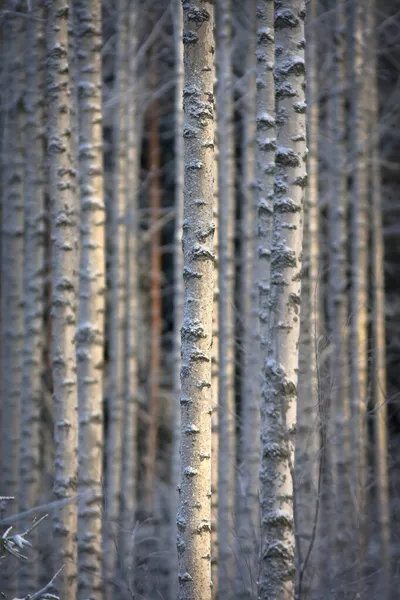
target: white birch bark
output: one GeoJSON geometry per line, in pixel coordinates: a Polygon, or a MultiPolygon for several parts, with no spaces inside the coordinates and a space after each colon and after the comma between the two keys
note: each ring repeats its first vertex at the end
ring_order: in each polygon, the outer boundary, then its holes
{"type": "MultiPolygon", "coordinates": [[[[177,536],[176,522],[177,500],[177,490],[179,482],[180,463],[179,458],[180,418],[179,396],[180,392],[180,375],[181,361],[180,357],[181,337],[180,330],[182,319],[184,287],[182,274],[183,270],[182,239],[183,206],[184,170],[183,116],[182,98],[184,79],[182,33],[183,35],[183,14],[180,0],[175,0],[173,7],[173,16],[176,82],[174,111],[175,141],[175,218],[174,241],[174,338],[173,342],[174,360],[174,386],[172,420],[173,435],[172,446],[171,487],[171,511],[170,515],[171,531],[171,539],[175,540],[177,536]]],[[[171,553],[170,594],[171,599],[177,597],[178,585],[177,575],[178,567],[178,559],[175,547],[171,553]]]]}
{"type": "MultiPolygon", "coordinates": [[[[115,578],[117,563],[117,542],[120,534],[119,525],[121,506],[123,422],[124,368],[126,313],[126,251],[125,246],[126,234],[127,162],[127,112],[128,42],[129,4],[128,0],[119,0],[117,4],[117,48],[115,60],[115,85],[114,90],[117,100],[113,125],[113,138],[114,158],[112,188],[112,199],[109,212],[110,226],[110,263],[109,280],[110,308],[108,329],[109,349],[108,413],[108,434],[106,442],[105,493],[105,512],[103,557],[104,575],[109,582],[115,578]]],[[[106,586],[106,599],[111,598],[113,591],[111,584],[106,586]]]]}
{"type": "Polygon", "coordinates": [[[237,514],[238,556],[237,581],[234,592],[238,598],[255,598],[257,584],[259,513],[259,472],[260,456],[259,437],[255,435],[259,428],[259,405],[261,389],[261,361],[258,308],[259,304],[259,293],[258,280],[261,273],[261,265],[257,262],[259,240],[257,234],[258,195],[255,191],[256,164],[255,155],[256,121],[256,38],[256,0],[249,2],[248,12],[247,51],[249,56],[246,65],[246,88],[243,103],[242,202],[241,241],[241,314],[243,345],[241,428],[237,514]]]}
{"type": "MultiPolygon", "coordinates": [[[[77,449],[78,441],[76,356],[75,345],[78,294],[76,289],[79,264],[79,218],[77,202],[72,193],[76,173],[72,166],[70,118],[70,83],[68,67],[68,17],[71,7],[63,0],[50,0],[46,2],[47,12],[46,36],[47,44],[47,59],[48,141],[49,189],[51,207],[52,263],[52,362],[55,442],[54,494],[59,500],[75,496],[77,489],[77,449]]],[[[57,580],[58,593],[64,597],[74,597],[76,588],[77,554],[76,550],[77,508],[72,502],[55,514],[53,529],[55,544],[55,562],[66,565],[57,580]]]]}
{"type": "MultiPolygon", "coordinates": [[[[378,131],[371,140],[370,157],[371,161],[370,170],[371,207],[372,221],[371,225],[372,299],[373,372],[372,378],[373,386],[373,399],[375,406],[374,417],[375,463],[374,478],[376,491],[380,574],[377,588],[384,598],[389,597],[389,587],[391,580],[392,561],[391,544],[388,468],[387,392],[386,377],[385,294],[384,267],[384,246],[382,224],[382,197],[380,163],[380,137],[378,131]]],[[[367,42],[367,65],[366,84],[371,91],[370,126],[372,131],[379,126],[379,106],[377,72],[376,9],[376,0],[371,0],[367,14],[369,31],[369,38],[367,42]]]]}
{"type": "Polygon", "coordinates": [[[78,488],[80,495],[78,510],[78,598],[100,599],[102,592],[101,565],[103,446],[103,407],[104,320],[105,302],[105,210],[103,187],[102,124],[101,13],[101,3],[97,0],[75,0],[74,5],[76,29],[76,43],[79,127],[78,156],[80,183],[81,246],[80,265],[78,327],[76,334],[79,401],[79,465],[78,488]]]}
{"type": "MultiPolygon", "coordinates": [[[[302,0],[276,0],[274,17],[275,33],[275,72],[277,129],[273,231],[270,249],[271,280],[265,320],[261,311],[261,341],[265,348],[266,357],[261,408],[261,448],[262,454],[260,476],[262,521],[261,566],[259,595],[262,600],[288,599],[293,597],[294,579],[293,466],[296,418],[301,266],[303,202],[306,182],[306,145],[304,85],[305,81],[304,40],[305,5],[302,0]],[[268,327],[268,337],[263,336],[263,327],[268,327]]],[[[273,39],[273,32],[264,31],[263,36],[273,39]]]]}
{"type": "Polygon", "coordinates": [[[136,488],[137,458],[137,413],[138,391],[138,252],[137,244],[138,234],[138,195],[139,161],[138,137],[136,120],[137,112],[137,91],[136,87],[137,73],[137,40],[138,4],[137,0],[130,0],[129,6],[128,37],[128,79],[129,101],[127,105],[127,194],[126,203],[127,219],[126,242],[126,308],[124,398],[121,505],[121,558],[123,583],[128,586],[127,596],[131,597],[134,593],[134,568],[135,552],[133,534],[137,501],[136,488]]]}
{"type": "Polygon", "coordinates": [[[179,569],[179,600],[211,600],[210,540],[211,524],[210,498],[211,494],[211,363],[213,284],[213,171],[214,149],[214,97],[213,93],[214,77],[214,46],[213,37],[214,17],[213,4],[199,0],[184,0],[183,5],[184,22],[183,31],[184,55],[184,158],[185,162],[183,240],[184,270],[184,302],[181,334],[182,338],[181,399],[181,476],[177,517],[179,569]]]}
{"type": "Polygon", "coordinates": [[[234,161],[232,68],[231,61],[232,16],[230,0],[221,0],[216,3],[217,33],[216,61],[218,78],[217,97],[217,116],[219,159],[218,169],[219,185],[219,262],[218,266],[219,284],[219,391],[218,418],[219,422],[218,521],[218,562],[219,569],[218,582],[220,598],[228,598],[233,591],[234,571],[234,521],[235,499],[235,396],[234,392],[235,378],[235,339],[234,287],[235,281],[234,250],[235,218],[234,161]]]}
{"type": "MultiPolygon", "coordinates": [[[[24,255],[24,337],[21,398],[21,439],[20,486],[20,512],[25,511],[37,505],[39,500],[41,480],[40,463],[40,425],[43,391],[41,374],[43,369],[42,354],[44,339],[43,317],[44,313],[44,240],[45,233],[44,194],[44,141],[43,137],[44,119],[44,28],[41,22],[32,19],[27,22],[27,39],[28,57],[26,71],[26,94],[25,99],[26,113],[25,142],[25,232],[24,255]]],[[[25,570],[20,580],[20,594],[24,596],[38,590],[38,561],[34,561],[29,568],[25,570]]],[[[33,15],[42,20],[44,15],[43,7],[36,1],[32,7],[33,15]]],[[[31,540],[34,547],[38,546],[38,531],[33,529],[31,540]]]]}
{"type": "MultiPolygon", "coordinates": [[[[355,500],[355,510],[359,518],[353,537],[356,555],[354,559],[357,563],[359,570],[363,568],[366,548],[366,434],[368,363],[368,231],[367,192],[366,135],[365,127],[366,91],[365,84],[363,42],[364,3],[357,0],[353,0],[349,8],[350,41],[349,45],[350,67],[350,80],[352,84],[352,92],[350,102],[350,147],[352,170],[351,209],[351,284],[350,310],[351,402],[352,422],[351,426],[352,462],[352,493],[355,500]]],[[[361,578],[361,573],[354,575],[357,579],[361,578]]]]}
{"type": "MultiPolygon", "coordinates": [[[[24,87],[24,45],[25,24],[16,15],[8,14],[5,19],[4,36],[5,55],[4,84],[8,92],[4,100],[2,154],[3,180],[2,227],[1,305],[2,319],[2,359],[1,363],[2,409],[2,489],[7,490],[6,495],[14,498],[15,502],[8,502],[10,511],[18,506],[20,487],[19,475],[20,461],[20,407],[21,397],[24,312],[23,308],[24,256],[24,165],[22,131],[25,116],[22,110],[24,87]]],[[[11,599],[16,595],[16,563],[12,560],[3,568],[2,579],[2,592],[11,599]]],[[[7,2],[6,7],[12,11],[21,9],[20,3],[7,2]]]]}

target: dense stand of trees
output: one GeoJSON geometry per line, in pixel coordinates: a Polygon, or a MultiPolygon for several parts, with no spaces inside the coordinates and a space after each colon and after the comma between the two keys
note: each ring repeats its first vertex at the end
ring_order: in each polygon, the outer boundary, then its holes
{"type": "Polygon", "coordinates": [[[394,1],[356,0],[156,0],[44,0],[0,2],[1,264],[1,317],[0,590],[6,598],[120,599],[253,600],[396,598],[399,546],[396,380],[396,251],[392,244],[395,221],[385,221],[386,211],[395,211],[396,131],[400,124],[394,100],[385,101],[380,89],[397,99],[400,15],[394,1]]]}

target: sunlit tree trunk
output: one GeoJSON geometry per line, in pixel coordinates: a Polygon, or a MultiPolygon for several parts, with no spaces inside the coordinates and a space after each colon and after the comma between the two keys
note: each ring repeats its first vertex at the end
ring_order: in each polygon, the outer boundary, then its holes
{"type": "Polygon", "coordinates": [[[349,43],[351,95],[350,100],[350,149],[352,170],[351,207],[351,286],[350,309],[351,403],[352,422],[351,427],[352,463],[351,484],[357,518],[357,525],[353,535],[356,553],[354,557],[359,572],[353,575],[360,579],[365,557],[366,543],[366,457],[367,431],[366,427],[367,409],[368,351],[368,227],[367,194],[366,131],[366,94],[364,69],[363,42],[364,3],[357,0],[353,0],[349,7],[348,21],[350,29],[349,43]]]}
{"type": "Polygon", "coordinates": [[[139,172],[139,156],[137,122],[137,52],[138,0],[130,0],[129,6],[128,37],[128,79],[127,126],[127,170],[125,175],[127,179],[126,218],[127,227],[125,244],[126,278],[126,306],[124,394],[121,505],[121,562],[123,583],[128,587],[127,595],[130,599],[134,593],[134,579],[135,541],[133,535],[135,524],[135,514],[137,506],[137,413],[138,391],[138,347],[139,343],[138,332],[138,254],[137,241],[139,232],[138,227],[138,194],[139,172]]]}
{"type": "Polygon", "coordinates": [[[218,585],[220,597],[227,598],[232,593],[234,572],[234,517],[235,495],[235,398],[234,390],[235,380],[235,339],[234,286],[235,271],[234,260],[235,211],[234,167],[233,109],[233,101],[231,51],[232,26],[231,21],[231,0],[222,0],[216,4],[217,26],[217,37],[216,58],[218,82],[217,93],[217,115],[219,158],[218,172],[219,182],[219,262],[218,266],[219,284],[219,421],[218,523],[219,565],[218,585]]]}
{"type": "MultiPolygon", "coordinates": [[[[175,0],[173,8],[174,43],[175,55],[175,69],[177,80],[175,92],[175,105],[174,109],[175,125],[175,222],[174,237],[174,376],[174,385],[172,418],[173,438],[171,474],[171,511],[170,515],[171,531],[171,538],[175,544],[177,533],[176,525],[177,493],[179,478],[180,463],[179,454],[180,420],[179,398],[180,392],[180,376],[181,360],[180,356],[181,338],[180,330],[182,322],[183,298],[184,290],[182,273],[183,272],[182,237],[183,209],[184,163],[183,122],[184,118],[182,103],[183,86],[184,80],[182,35],[183,31],[183,14],[180,0],[175,0]]],[[[170,594],[171,599],[176,598],[178,585],[177,575],[178,563],[176,549],[171,549],[170,594]]]]}
{"type": "Polygon", "coordinates": [[[259,511],[259,436],[255,434],[259,429],[259,411],[261,372],[258,306],[259,302],[259,277],[261,272],[257,260],[259,242],[257,234],[257,212],[258,196],[255,192],[256,161],[255,157],[256,117],[256,38],[256,0],[251,0],[248,9],[247,53],[245,95],[243,101],[242,204],[241,239],[241,313],[243,352],[241,426],[237,514],[237,564],[235,592],[237,598],[255,598],[257,583],[259,511]]]}
{"type": "MultiPolygon", "coordinates": [[[[303,201],[306,178],[306,142],[304,85],[305,81],[304,40],[304,3],[300,0],[276,0],[274,18],[276,53],[275,71],[277,128],[273,229],[270,251],[271,280],[265,318],[261,311],[261,341],[266,357],[261,410],[261,446],[262,457],[260,475],[262,538],[259,596],[263,600],[293,598],[294,586],[293,460],[296,420],[300,295],[303,201]]],[[[262,31],[267,49],[273,48],[273,30],[262,31]]],[[[262,228],[261,216],[271,210],[268,196],[266,196],[264,213],[258,216],[262,228]]],[[[265,145],[270,146],[270,138],[266,136],[265,145]]],[[[274,61],[266,60],[267,67],[274,61]]]]}
{"type": "MultiPolygon", "coordinates": [[[[42,354],[44,338],[43,316],[44,310],[44,240],[45,233],[44,192],[44,141],[43,137],[44,117],[44,28],[42,23],[31,19],[27,24],[27,39],[28,57],[26,69],[26,86],[25,167],[25,233],[24,256],[24,339],[21,396],[21,422],[20,507],[21,512],[37,505],[39,499],[41,479],[40,466],[40,424],[43,390],[41,374],[43,369],[42,354]]],[[[36,560],[24,573],[20,580],[20,595],[33,594],[37,589],[39,564],[36,560]]],[[[32,8],[34,16],[43,19],[44,10],[36,1],[32,8]]],[[[37,547],[37,530],[33,531],[31,541],[37,547]]]]}
{"type": "MultiPolygon", "coordinates": [[[[110,267],[109,272],[110,306],[108,330],[109,349],[108,416],[108,431],[106,443],[105,502],[104,542],[103,551],[104,575],[109,582],[115,578],[117,562],[117,544],[120,534],[119,524],[121,507],[123,424],[125,331],[126,323],[126,229],[127,170],[127,111],[128,45],[129,0],[117,0],[117,48],[115,62],[115,92],[117,100],[113,124],[113,138],[114,160],[112,182],[112,198],[109,211],[110,227],[110,267]]],[[[110,585],[106,585],[106,599],[110,599],[114,590],[110,585]]]]}
{"type": "MultiPolygon", "coordinates": [[[[54,494],[59,500],[76,495],[78,469],[77,458],[78,432],[77,408],[78,398],[75,343],[78,299],[77,276],[79,265],[79,208],[71,189],[75,184],[76,173],[73,167],[71,155],[70,105],[70,81],[68,67],[68,17],[71,6],[60,0],[47,1],[47,22],[46,26],[47,52],[48,144],[49,190],[51,209],[52,261],[52,356],[55,447],[54,494]]],[[[53,531],[55,548],[55,562],[65,566],[57,581],[57,589],[62,597],[74,597],[76,588],[77,560],[76,544],[77,522],[77,507],[72,502],[55,514],[53,531]]]]}
{"type": "Polygon", "coordinates": [[[183,29],[184,57],[184,159],[185,163],[183,239],[184,269],[184,302],[181,334],[182,338],[181,397],[181,476],[177,516],[179,569],[179,599],[184,600],[211,600],[210,542],[211,524],[211,358],[214,263],[213,246],[213,190],[214,122],[213,89],[214,83],[214,44],[213,40],[214,12],[212,3],[205,4],[199,0],[189,0],[183,3],[184,24],[183,29]]]}
{"type": "MultiPolygon", "coordinates": [[[[8,14],[2,29],[4,40],[4,85],[8,91],[4,99],[2,152],[3,185],[2,220],[2,263],[1,267],[2,289],[1,307],[2,317],[2,368],[1,379],[3,404],[2,409],[2,488],[7,496],[12,496],[16,500],[7,504],[13,513],[18,506],[20,489],[19,471],[20,465],[20,404],[21,396],[24,313],[23,309],[24,291],[24,164],[22,130],[24,126],[23,96],[25,82],[24,45],[25,25],[17,15],[8,14]]],[[[3,569],[2,592],[12,599],[16,594],[16,563],[11,561],[3,569]]],[[[6,2],[7,8],[13,11],[22,9],[20,3],[6,2]]]]}
{"type": "Polygon", "coordinates": [[[78,409],[79,419],[79,465],[78,488],[81,495],[78,508],[78,598],[100,599],[102,590],[101,567],[103,444],[103,406],[104,319],[105,303],[105,208],[103,192],[101,64],[101,3],[97,0],[75,0],[74,5],[76,29],[76,40],[79,128],[78,157],[80,188],[81,241],[77,343],[77,358],[79,401],[78,409]]]}

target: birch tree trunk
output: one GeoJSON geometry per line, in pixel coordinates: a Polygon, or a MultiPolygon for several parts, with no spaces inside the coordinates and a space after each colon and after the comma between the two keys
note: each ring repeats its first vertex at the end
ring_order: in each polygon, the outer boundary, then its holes
{"type": "Polygon", "coordinates": [[[78,63],[78,96],[79,130],[78,153],[80,184],[81,243],[79,291],[79,309],[77,338],[77,354],[79,405],[79,469],[78,488],[81,495],[78,508],[78,598],[100,599],[102,592],[101,567],[103,440],[103,406],[104,321],[105,303],[105,209],[103,191],[102,130],[102,104],[101,89],[102,81],[101,58],[101,4],[99,0],[75,0],[76,48],[78,63]]]}
{"type": "MultiPolygon", "coordinates": [[[[262,600],[293,598],[294,586],[293,462],[296,420],[300,295],[303,201],[306,178],[306,144],[304,86],[305,71],[304,50],[304,27],[305,9],[302,0],[276,0],[274,20],[275,27],[276,61],[275,67],[277,130],[273,231],[270,249],[270,289],[265,319],[261,311],[261,342],[264,346],[266,358],[261,409],[261,445],[262,457],[260,474],[262,525],[260,589],[259,594],[262,600]],[[262,333],[268,331],[267,340],[262,333]]],[[[263,30],[262,35],[270,45],[273,41],[273,32],[263,30]]],[[[267,197],[264,202],[270,211],[267,197]]]]}
{"type": "MultiPolygon", "coordinates": [[[[350,116],[350,148],[352,164],[351,215],[351,287],[350,310],[351,318],[350,343],[351,365],[351,405],[352,422],[351,426],[352,462],[352,493],[355,500],[355,510],[359,518],[357,529],[353,535],[356,546],[354,560],[362,571],[366,549],[366,423],[367,409],[368,351],[368,222],[367,205],[367,181],[365,111],[366,94],[363,53],[363,36],[364,4],[358,0],[354,0],[350,5],[349,25],[350,29],[350,80],[353,86],[351,97],[350,116]]],[[[355,578],[360,579],[360,571],[355,578]]]]}
{"type": "Polygon", "coordinates": [[[246,66],[247,85],[243,105],[242,212],[241,235],[241,307],[243,351],[241,429],[237,518],[238,542],[237,549],[239,565],[235,593],[238,598],[254,598],[256,593],[258,553],[259,503],[259,474],[260,456],[259,439],[255,434],[259,429],[259,409],[261,374],[259,322],[258,310],[259,300],[258,278],[261,272],[254,257],[258,256],[257,215],[258,196],[255,192],[256,163],[255,158],[256,117],[256,13],[257,5],[256,0],[249,2],[248,17],[249,24],[247,35],[248,59],[246,66]]]}
{"type": "Polygon", "coordinates": [[[235,277],[234,254],[235,217],[234,161],[232,69],[231,60],[231,42],[232,32],[230,0],[222,0],[216,4],[217,14],[217,39],[216,58],[218,78],[217,99],[217,115],[219,158],[218,172],[219,182],[219,272],[219,405],[218,506],[218,515],[219,573],[218,578],[219,594],[221,598],[228,598],[232,592],[234,573],[234,552],[235,468],[235,396],[234,392],[235,376],[235,339],[234,287],[235,277]]]}
{"type": "MultiPolygon", "coordinates": [[[[128,44],[129,0],[118,0],[117,5],[117,47],[115,67],[116,77],[114,90],[117,98],[113,128],[113,144],[115,160],[113,168],[112,197],[109,214],[110,224],[110,251],[111,255],[109,277],[110,299],[110,308],[108,332],[109,346],[108,426],[108,431],[106,451],[106,467],[105,515],[103,557],[104,576],[110,582],[115,577],[117,562],[117,541],[120,536],[119,525],[121,510],[123,419],[125,333],[126,321],[126,221],[127,176],[127,110],[128,44]]],[[[110,599],[113,593],[111,585],[106,586],[106,600],[110,599]]]]}
{"type": "MultiPolygon", "coordinates": [[[[386,355],[385,312],[384,249],[382,225],[382,197],[380,163],[380,138],[378,130],[371,141],[370,153],[371,165],[370,170],[371,208],[372,220],[371,227],[372,298],[373,373],[373,398],[375,405],[374,419],[375,451],[375,466],[374,479],[376,488],[380,578],[377,588],[384,598],[389,597],[389,587],[391,580],[390,506],[389,501],[387,419],[386,355]]],[[[367,43],[367,65],[366,84],[371,91],[370,124],[372,131],[379,126],[379,107],[377,71],[376,10],[376,0],[371,0],[367,14],[369,31],[369,39],[367,43]]]]}
{"type": "Polygon", "coordinates": [[[184,55],[184,159],[185,163],[183,241],[184,269],[184,302],[181,334],[182,338],[181,399],[181,477],[177,515],[179,570],[179,600],[211,600],[210,540],[211,524],[210,498],[211,494],[211,364],[213,285],[213,265],[214,257],[212,243],[214,227],[213,220],[214,100],[213,92],[214,78],[214,43],[213,38],[214,14],[212,2],[205,4],[200,0],[184,0],[183,5],[184,22],[183,31],[184,55]]]}
{"type": "Polygon", "coordinates": [[[134,567],[135,553],[133,533],[135,525],[135,513],[137,505],[136,479],[137,469],[137,413],[138,391],[138,264],[138,203],[139,157],[137,124],[137,48],[138,0],[129,0],[128,43],[128,78],[129,102],[127,102],[127,196],[126,200],[127,222],[125,255],[126,265],[126,320],[125,343],[124,405],[122,465],[121,514],[121,555],[123,583],[128,586],[127,596],[131,598],[134,594],[134,567]]]}
{"type": "MultiPolygon", "coordinates": [[[[63,0],[50,0],[46,2],[47,12],[47,75],[49,191],[51,207],[52,263],[52,355],[55,444],[54,495],[59,499],[70,498],[76,494],[78,469],[77,458],[78,436],[77,406],[78,402],[75,343],[78,293],[77,286],[77,275],[79,267],[79,218],[77,202],[72,193],[76,173],[72,166],[70,120],[70,84],[68,68],[68,15],[71,7],[63,0]]],[[[72,502],[55,514],[53,530],[56,551],[55,560],[59,565],[66,564],[57,580],[57,588],[61,597],[74,597],[76,585],[77,554],[76,549],[77,515],[76,505],[72,502]]]]}
{"type": "MultiPolygon", "coordinates": [[[[39,500],[41,480],[40,463],[40,425],[43,391],[41,374],[43,369],[42,356],[44,337],[43,319],[44,315],[44,241],[45,232],[44,193],[44,141],[43,137],[44,119],[44,62],[45,54],[43,23],[30,19],[27,24],[27,39],[28,57],[26,71],[26,109],[25,146],[26,150],[25,163],[25,232],[24,255],[24,336],[21,399],[21,429],[20,498],[20,512],[25,511],[37,505],[39,500]]],[[[24,572],[20,580],[20,593],[24,596],[37,592],[38,576],[38,561],[34,561],[24,572]]],[[[43,8],[36,1],[32,8],[33,14],[41,20],[44,15],[43,8]]],[[[37,530],[33,530],[31,541],[36,548],[38,540],[37,530]]]]}
{"type": "MultiPolygon", "coordinates": [[[[181,339],[180,329],[182,322],[184,287],[182,274],[183,270],[182,239],[183,207],[184,172],[184,156],[183,125],[184,119],[182,101],[184,79],[183,48],[182,36],[183,32],[183,14],[180,0],[175,0],[173,7],[173,15],[174,37],[176,83],[174,112],[175,124],[175,211],[174,246],[174,338],[173,342],[174,360],[174,385],[172,422],[173,432],[171,479],[171,493],[172,491],[170,521],[172,530],[170,539],[175,540],[177,536],[176,520],[177,502],[177,490],[179,482],[179,471],[180,467],[179,452],[180,426],[180,410],[179,406],[181,361],[180,357],[181,339]]],[[[178,558],[175,548],[172,552],[170,578],[170,599],[177,598],[178,586],[177,574],[178,568],[178,558]]]]}
{"type": "MultiPolygon", "coordinates": [[[[23,44],[25,25],[18,16],[10,14],[6,16],[5,26],[3,29],[5,52],[4,84],[9,91],[4,101],[4,119],[2,152],[3,182],[2,223],[2,265],[1,269],[2,355],[1,366],[2,404],[2,488],[7,496],[13,497],[18,507],[20,489],[19,480],[20,456],[20,400],[22,377],[22,365],[24,313],[23,309],[24,253],[24,168],[22,129],[24,124],[22,111],[24,86],[24,49],[23,44]]],[[[16,563],[12,561],[3,568],[2,592],[11,599],[16,595],[16,563]]],[[[20,3],[7,2],[7,7],[11,10],[21,10],[20,3]]],[[[10,509],[15,508],[14,502],[9,502],[10,509]]]]}

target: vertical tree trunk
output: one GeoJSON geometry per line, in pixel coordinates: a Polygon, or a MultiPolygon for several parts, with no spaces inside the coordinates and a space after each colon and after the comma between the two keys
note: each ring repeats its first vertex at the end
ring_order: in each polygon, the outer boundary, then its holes
{"type": "MultiPolygon", "coordinates": [[[[40,422],[43,392],[42,377],[42,354],[44,338],[43,318],[44,314],[44,240],[45,233],[44,194],[44,141],[43,137],[44,117],[43,105],[44,87],[44,29],[42,23],[32,19],[27,22],[27,36],[28,58],[26,72],[26,108],[27,114],[25,132],[25,236],[24,259],[24,339],[21,396],[21,425],[20,510],[24,511],[37,505],[39,500],[41,479],[40,466],[40,422]]],[[[37,592],[39,561],[35,561],[24,572],[20,582],[20,592],[23,596],[37,592]]],[[[32,8],[34,16],[43,19],[44,10],[36,1],[32,8]]],[[[33,530],[31,539],[33,546],[37,547],[37,530],[33,530]]]]}
{"type": "Polygon", "coordinates": [[[103,193],[102,131],[102,105],[101,88],[102,82],[101,59],[101,4],[99,0],[75,0],[76,46],[78,78],[78,101],[79,123],[78,158],[80,181],[81,243],[79,291],[79,309],[77,338],[77,354],[79,405],[79,468],[78,487],[80,495],[78,509],[78,597],[100,599],[102,590],[101,566],[103,430],[103,407],[104,318],[105,304],[105,207],[103,193]]]}
{"type": "MultiPolygon", "coordinates": [[[[177,534],[176,524],[177,494],[180,464],[179,455],[180,419],[179,397],[180,393],[180,376],[181,360],[180,356],[181,338],[180,330],[182,322],[183,301],[184,289],[182,273],[183,272],[182,237],[183,209],[184,164],[183,122],[184,118],[182,104],[182,98],[184,78],[182,32],[183,34],[183,14],[180,0],[175,0],[173,7],[174,42],[175,56],[175,69],[177,81],[175,95],[174,117],[175,122],[175,211],[174,248],[174,338],[173,342],[174,360],[174,386],[172,420],[173,434],[171,474],[171,512],[170,516],[171,530],[171,539],[175,541],[177,534]]],[[[170,591],[171,600],[177,597],[178,585],[177,575],[178,565],[177,549],[173,549],[171,554],[170,591]]]]}
{"type": "MultiPolygon", "coordinates": [[[[79,265],[78,243],[79,235],[79,213],[77,203],[71,191],[76,174],[72,166],[70,120],[69,106],[70,102],[70,84],[68,68],[68,15],[71,7],[62,0],[49,0],[46,4],[48,10],[47,21],[47,73],[49,190],[51,206],[52,255],[52,355],[55,443],[54,495],[60,499],[75,496],[77,489],[77,459],[78,425],[76,408],[78,404],[75,344],[78,292],[76,288],[79,265]]],[[[72,502],[55,514],[53,531],[56,550],[56,563],[66,565],[56,582],[60,596],[71,597],[75,596],[77,555],[76,549],[77,515],[76,505],[72,502]]]]}
{"type": "Polygon", "coordinates": [[[121,514],[121,558],[123,583],[129,587],[127,594],[130,598],[134,593],[134,559],[135,561],[133,532],[135,525],[135,514],[137,503],[136,481],[137,467],[137,412],[138,390],[138,253],[137,245],[138,232],[138,199],[139,157],[137,123],[137,68],[138,0],[130,0],[129,6],[128,37],[128,54],[129,58],[128,73],[128,88],[129,92],[127,106],[127,194],[126,203],[127,219],[126,242],[126,318],[125,344],[124,405],[122,463],[121,514]]]}
{"type": "MultiPolygon", "coordinates": [[[[119,526],[121,504],[123,419],[125,330],[126,324],[126,251],[125,247],[126,235],[127,163],[127,109],[128,44],[129,0],[119,0],[117,4],[117,47],[115,67],[116,74],[115,91],[118,103],[115,112],[113,127],[113,145],[115,157],[112,186],[112,201],[110,207],[110,250],[111,254],[109,279],[110,295],[110,308],[108,332],[109,346],[108,426],[108,431],[106,451],[106,474],[104,545],[103,549],[104,575],[109,582],[115,577],[117,562],[117,542],[120,533],[119,526]]],[[[106,599],[111,599],[113,590],[109,584],[106,589],[106,599]]]]}
{"type": "MultiPolygon", "coordinates": [[[[304,3],[300,0],[275,0],[275,28],[276,60],[275,66],[277,131],[274,210],[270,260],[271,270],[270,289],[265,320],[261,317],[261,341],[265,346],[266,361],[261,410],[261,428],[262,458],[260,475],[262,522],[260,593],[262,600],[288,599],[293,597],[294,587],[293,465],[296,420],[298,355],[303,204],[304,188],[306,184],[306,144],[304,86],[305,71],[304,50],[304,3]],[[268,337],[264,340],[263,327],[268,327],[268,337]]],[[[272,41],[273,34],[263,31],[263,36],[272,41]]]]}
{"type": "Polygon", "coordinates": [[[259,295],[258,278],[261,272],[255,259],[258,253],[257,218],[258,196],[255,192],[256,163],[255,156],[256,116],[256,17],[257,5],[256,0],[252,0],[249,4],[248,13],[247,49],[248,59],[246,67],[247,85],[243,105],[242,211],[241,236],[242,243],[241,262],[241,309],[243,352],[241,426],[237,519],[237,530],[238,538],[237,551],[239,564],[237,570],[237,580],[235,592],[238,598],[254,598],[256,593],[258,554],[259,502],[259,471],[260,457],[259,437],[255,434],[259,429],[259,406],[261,386],[261,362],[258,307],[259,303],[259,295]]]}
{"type": "MultiPolygon", "coordinates": [[[[158,113],[158,100],[153,100],[149,112],[149,143],[150,177],[149,200],[151,211],[151,224],[153,231],[151,237],[151,278],[150,291],[151,313],[151,338],[150,345],[149,428],[147,433],[146,448],[145,501],[146,510],[152,513],[154,506],[154,498],[156,474],[160,404],[159,394],[160,386],[162,315],[161,280],[162,273],[161,256],[161,229],[156,225],[161,216],[161,188],[160,169],[161,165],[160,150],[159,118],[158,113]]],[[[152,59],[151,71],[152,87],[154,92],[157,84],[156,61],[152,59]]]]}
{"type": "MultiPolygon", "coordinates": [[[[10,14],[6,16],[4,31],[5,58],[4,79],[8,92],[4,101],[4,122],[2,147],[3,187],[2,226],[2,264],[1,268],[2,288],[2,365],[1,381],[2,389],[2,488],[7,496],[13,497],[16,501],[8,503],[13,511],[18,505],[20,489],[19,480],[20,456],[20,400],[22,377],[23,329],[24,321],[23,303],[24,259],[24,163],[22,139],[22,129],[24,125],[24,115],[22,111],[24,87],[24,48],[23,44],[25,25],[18,16],[10,14]]],[[[16,563],[11,561],[3,570],[2,592],[12,599],[16,594],[16,563]]],[[[12,11],[21,9],[20,3],[7,2],[6,6],[12,11]]]]}
{"type": "Polygon", "coordinates": [[[230,0],[221,0],[217,5],[217,35],[218,43],[216,56],[218,77],[217,100],[217,115],[219,158],[218,172],[219,180],[219,310],[219,459],[218,488],[219,573],[218,580],[220,598],[228,598],[233,590],[234,566],[234,516],[235,494],[235,398],[234,390],[235,378],[235,339],[234,286],[235,271],[234,260],[235,211],[234,167],[233,109],[232,69],[231,60],[231,40],[232,32],[230,0]]]}
{"type": "MultiPolygon", "coordinates": [[[[368,226],[367,203],[366,126],[365,120],[366,96],[363,53],[363,38],[364,4],[358,0],[354,0],[350,5],[349,25],[350,29],[350,79],[352,83],[350,127],[350,147],[352,166],[351,215],[351,295],[350,302],[351,328],[350,332],[352,427],[351,433],[352,455],[352,491],[355,502],[355,510],[358,516],[357,530],[353,535],[356,553],[354,557],[359,569],[363,569],[366,547],[366,437],[368,353],[367,331],[368,319],[368,226]]],[[[361,576],[359,570],[357,577],[361,576]]]]}
{"type": "MultiPolygon", "coordinates": [[[[374,420],[375,450],[375,468],[374,477],[376,493],[379,548],[379,558],[380,576],[377,588],[384,599],[389,597],[389,587],[391,580],[391,558],[388,465],[386,360],[385,307],[384,250],[382,223],[382,197],[380,163],[380,139],[378,131],[372,138],[370,152],[371,166],[370,170],[371,202],[371,251],[372,273],[372,324],[373,346],[373,397],[375,405],[374,420]]],[[[377,72],[376,11],[376,0],[371,0],[368,12],[369,39],[367,43],[367,64],[369,68],[366,75],[366,84],[372,93],[370,112],[370,128],[373,130],[379,127],[379,106],[377,72]]]]}
{"type": "Polygon", "coordinates": [[[185,169],[184,192],[183,246],[184,262],[184,304],[181,334],[182,338],[181,399],[181,477],[177,517],[179,569],[179,596],[181,600],[211,600],[210,542],[211,448],[211,363],[213,284],[213,190],[214,122],[213,90],[214,80],[214,44],[213,40],[214,12],[212,3],[205,4],[199,0],[185,0],[183,4],[184,22],[183,34],[184,50],[184,151],[185,169]]]}

